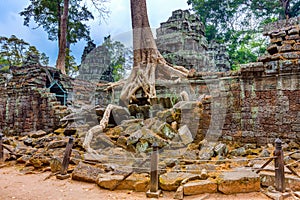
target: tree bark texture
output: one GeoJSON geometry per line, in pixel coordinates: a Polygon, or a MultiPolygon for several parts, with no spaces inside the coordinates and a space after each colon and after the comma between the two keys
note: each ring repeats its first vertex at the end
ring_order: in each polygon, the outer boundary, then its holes
{"type": "Polygon", "coordinates": [[[280,2],[283,8],[286,19],[289,19],[290,17],[290,9],[289,11],[290,5],[290,0],[280,0],[280,2]]]}
{"type": "Polygon", "coordinates": [[[64,0],[64,6],[63,13],[61,17],[61,22],[59,44],[59,51],[57,60],[56,64],[56,68],[60,70],[62,74],[66,74],[65,66],[66,50],[66,43],[67,37],[66,39],[67,33],[67,24],[68,12],[69,0],[64,0]]]}
{"type": "MultiPolygon", "coordinates": [[[[158,50],[149,24],[146,4],[146,0],[130,0],[131,6],[131,12],[133,35],[134,65],[129,78],[125,81],[120,81],[116,83],[111,83],[107,90],[113,90],[113,88],[118,86],[123,85],[120,97],[120,104],[124,106],[128,105],[131,101],[136,100],[135,95],[137,91],[142,90],[145,96],[148,100],[156,96],[155,85],[156,79],[173,80],[180,78],[185,78],[189,71],[183,67],[178,66],[174,67],[167,63],[158,50]]],[[[111,111],[117,105],[108,105],[100,124],[90,129],[86,135],[83,147],[89,152],[93,152],[93,150],[90,146],[94,134],[102,133],[107,125],[111,111]]]]}
{"type": "Polygon", "coordinates": [[[170,80],[172,79],[186,77],[187,71],[183,67],[179,67],[175,68],[168,64],[159,52],[156,45],[149,23],[147,11],[146,0],[130,0],[131,6],[132,29],[133,31],[133,43],[134,65],[131,74],[123,87],[120,98],[120,105],[127,105],[135,98],[135,94],[138,90],[142,89],[143,93],[148,100],[151,98],[156,96],[155,85],[155,79],[163,79],[170,80]]]}

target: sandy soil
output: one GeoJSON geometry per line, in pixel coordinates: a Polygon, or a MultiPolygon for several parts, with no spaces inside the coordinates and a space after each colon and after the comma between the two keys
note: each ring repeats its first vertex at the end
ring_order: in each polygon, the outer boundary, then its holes
{"type": "MultiPolygon", "coordinates": [[[[50,173],[50,172],[31,174],[27,174],[25,175],[19,172],[18,168],[15,166],[13,167],[8,167],[0,168],[0,200],[9,200],[13,199],[24,200],[43,200],[47,199],[56,200],[81,200],[85,199],[92,200],[123,200],[127,199],[134,200],[138,200],[147,199],[145,193],[138,193],[130,191],[110,191],[101,189],[95,184],[91,184],[82,182],[74,181],[70,179],[64,180],[58,180],[54,177],[44,180],[50,173]]],[[[233,200],[263,200],[270,199],[260,193],[248,193],[246,194],[229,195],[213,194],[207,194],[185,197],[184,200],[200,200],[204,199],[233,200]]],[[[165,200],[173,199],[174,193],[164,192],[163,197],[158,199],[165,200]]]]}

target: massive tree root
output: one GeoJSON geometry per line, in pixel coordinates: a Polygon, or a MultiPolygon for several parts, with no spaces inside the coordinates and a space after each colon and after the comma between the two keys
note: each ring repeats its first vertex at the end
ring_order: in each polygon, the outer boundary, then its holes
{"type": "Polygon", "coordinates": [[[106,109],[103,115],[103,117],[100,122],[100,124],[95,126],[90,129],[89,130],[86,135],[84,141],[83,145],[84,149],[88,152],[93,152],[93,150],[90,146],[92,140],[95,133],[96,134],[103,133],[104,129],[107,127],[111,113],[114,108],[119,108],[121,107],[116,105],[110,104],[109,104],[106,109]]]}
{"type": "Polygon", "coordinates": [[[144,97],[148,99],[156,97],[155,83],[157,79],[166,80],[172,80],[186,77],[187,72],[182,69],[174,68],[166,63],[150,63],[146,64],[141,64],[134,67],[132,72],[122,89],[120,97],[120,105],[128,105],[132,101],[136,101],[135,95],[137,91],[141,89],[143,91],[144,97]]]}
{"type": "MultiPolygon", "coordinates": [[[[156,97],[155,83],[157,79],[166,80],[173,80],[185,78],[188,74],[188,70],[179,66],[175,67],[166,62],[166,61],[158,50],[149,24],[146,4],[146,0],[131,0],[131,13],[133,36],[133,51],[134,65],[130,76],[124,84],[124,81],[110,84],[106,89],[114,91],[114,87],[123,86],[120,97],[120,105],[125,106],[136,100],[136,93],[140,90],[142,90],[143,98],[147,98],[148,102],[152,98],[156,97]]],[[[104,130],[108,123],[109,116],[114,105],[109,105],[106,109],[104,116],[100,123],[100,124],[90,129],[85,137],[84,146],[86,150],[91,151],[90,144],[94,133],[98,133],[104,130]]]]}

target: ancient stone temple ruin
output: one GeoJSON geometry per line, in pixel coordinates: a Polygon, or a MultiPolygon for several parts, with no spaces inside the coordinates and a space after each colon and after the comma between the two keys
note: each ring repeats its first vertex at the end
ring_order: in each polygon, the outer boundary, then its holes
{"type": "Polygon", "coordinates": [[[156,40],[158,48],[167,61],[175,65],[183,66],[189,69],[193,68],[197,71],[229,71],[230,69],[229,57],[226,51],[226,46],[224,45],[218,44],[214,41],[209,45],[205,36],[205,28],[203,24],[200,20],[198,16],[189,12],[189,10],[177,10],[172,12],[172,16],[165,22],[161,23],[161,26],[157,29],[156,40]]]}
{"type": "Polygon", "coordinates": [[[207,55],[212,62],[210,62],[213,66],[212,65],[212,69],[216,69],[221,72],[225,72],[230,70],[230,62],[229,55],[226,50],[226,45],[217,43],[216,41],[211,41],[208,47],[207,55]]]}
{"type": "MultiPolygon", "coordinates": [[[[187,111],[188,114],[184,117],[181,123],[192,124],[198,124],[196,130],[192,131],[195,135],[197,131],[202,137],[208,134],[220,136],[220,139],[263,144],[269,143],[279,137],[286,141],[293,140],[299,141],[300,137],[300,124],[299,120],[300,114],[300,91],[299,36],[299,18],[295,18],[287,21],[280,21],[270,25],[266,29],[264,34],[271,37],[271,43],[268,49],[270,53],[258,59],[258,62],[242,65],[241,71],[231,72],[190,72],[188,81],[183,80],[180,82],[170,84],[169,82],[157,81],[156,86],[158,102],[162,103],[164,108],[170,108],[170,102],[177,103],[174,99],[183,91],[187,92],[190,99],[197,101],[203,95],[210,95],[211,99],[206,101],[206,105],[203,111],[204,116],[195,117],[192,111],[187,111]]],[[[98,98],[106,97],[117,103],[120,89],[116,89],[112,95],[103,90],[102,86],[97,89],[98,98]]]]}
{"type": "MultiPolygon", "coordinates": [[[[300,110],[300,17],[276,22],[266,27],[264,34],[272,39],[267,55],[260,57],[257,62],[242,65],[239,71],[228,71],[228,65],[219,64],[228,62],[224,47],[215,44],[198,46],[203,35],[201,27],[187,11],[176,11],[168,22],[161,28],[168,48],[178,48],[180,52],[186,52],[185,45],[193,44],[188,48],[215,51],[208,58],[221,61],[214,64],[221,70],[213,71],[199,67],[200,71],[190,70],[187,78],[172,80],[155,80],[156,95],[144,104],[131,103],[124,107],[111,104],[118,104],[122,85],[112,88],[113,83],[98,82],[100,69],[96,68],[97,58],[91,58],[92,67],[84,68],[81,78],[96,81],[98,83],[68,77],[61,74],[57,69],[35,65],[11,68],[11,74],[0,74],[0,121],[1,143],[4,143],[4,160],[23,165],[22,172],[27,173],[52,170],[44,180],[59,172],[60,179],[69,178],[72,170],[72,179],[85,182],[96,183],[99,187],[111,190],[119,189],[133,191],[146,192],[153,186],[165,191],[175,191],[174,199],[181,199],[185,196],[203,194],[206,199],[208,193],[216,193],[231,194],[243,192],[259,192],[264,190],[273,194],[274,179],[278,182],[269,172],[279,170],[279,159],[283,168],[288,167],[290,175],[285,179],[289,191],[300,191],[300,178],[290,174],[299,174],[300,110]],[[183,31],[190,30],[190,42],[186,42],[183,31]],[[268,167],[273,158],[277,160],[272,168],[268,167]],[[172,43],[174,37],[184,39],[179,42],[172,43]],[[154,186],[153,179],[154,174],[158,180],[154,186]],[[172,33],[179,26],[180,33],[172,33]],[[201,37],[194,35],[197,31],[201,33],[201,37]],[[281,148],[286,152],[284,159],[281,148]],[[266,166],[268,173],[262,171],[266,166]],[[187,18],[196,24],[189,23],[187,18]],[[170,35],[171,41],[166,41],[170,35]],[[105,118],[104,125],[100,123],[105,118]],[[62,155],[66,158],[61,161],[62,155]]],[[[196,62],[204,61],[199,57],[196,62]]],[[[275,200],[287,195],[283,194],[275,200]]]]}
{"type": "Polygon", "coordinates": [[[8,135],[17,135],[21,133],[39,130],[43,130],[47,132],[51,132],[58,127],[60,123],[60,119],[70,113],[67,109],[67,104],[74,101],[78,102],[83,101],[87,102],[90,99],[86,96],[91,93],[94,88],[91,83],[77,79],[76,80],[65,76],[61,74],[55,68],[45,67],[38,65],[33,65],[31,66],[15,67],[11,69],[12,75],[0,74],[0,131],[8,135]]]}
{"type": "Polygon", "coordinates": [[[110,58],[109,54],[108,49],[103,46],[98,46],[90,52],[82,62],[79,70],[79,74],[78,79],[86,80],[95,82],[99,82],[101,80],[109,80],[111,76],[109,68],[110,64],[110,58]]]}
{"type": "Polygon", "coordinates": [[[166,59],[169,62],[173,64],[184,66],[188,69],[194,68],[198,71],[203,71],[208,61],[204,53],[206,52],[208,44],[205,36],[204,35],[204,26],[197,16],[192,14],[187,10],[177,10],[172,12],[172,16],[165,22],[161,23],[161,27],[157,29],[157,38],[156,40],[158,49],[166,59]]]}

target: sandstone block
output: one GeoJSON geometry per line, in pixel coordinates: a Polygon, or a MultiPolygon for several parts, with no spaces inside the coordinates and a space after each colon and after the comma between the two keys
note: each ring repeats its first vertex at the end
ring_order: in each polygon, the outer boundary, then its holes
{"type": "Polygon", "coordinates": [[[286,32],[284,31],[278,31],[280,32],[275,32],[271,34],[271,36],[272,38],[277,37],[282,37],[286,36],[286,32]]]}
{"type": "Polygon", "coordinates": [[[121,180],[125,177],[122,175],[100,174],[99,174],[96,183],[97,183],[99,187],[111,190],[115,189],[122,190],[128,190],[141,191],[145,191],[149,188],[148,187],[150,180],[148,176],[148,174],[133,174],[123,181],[121,180]]]}
{"type": "Polygon", "coordinates": [[[39,131],[33,131],[28,133],[29,137],[36,138],[42,137],[46,135],[47,133],[46,132],[42,130],[37,130],[39,131]]]}
{"type": "Polygon", "coordinates": [[[290,44],[285,44],[285,45],[278,47],[278,51],[281,52],[288,52],[293,50],[293,46],[290,44]]]}
{"type": "Polygon", "coordinates": [[[213,181],[209,180],[197,180],[195,181],[189,182],[184,185],[184,195],[196,195],[206,193],[213,193],[217,192],[217,183],[213,181]]]}
{"type": "Polygon", "coordinates": [[[56,148],[66,147],[67,143],[68,142],[64,140],[61,140],[57,141],[52,141],[47,145],[47,149],[51,149],[56,148]]]}
{"type": "Polygon", "coordinates": [[[293,49],[296,51],[300,51],[300,43],[297,43],[293,45],[293,49]]]}
{"type": "Polygon", "coordinates": [[[254,172],[250,171],[234,171],[232,172],[225,172],[220,176],[221,180],[219,183],[218,187],[218,191],[219,191],[225,194],[243,193],[252,192],[259,192],[260,190],[260,180],[259,175],[254,172]]]}
{"type": "Polygon", "coordinates": [[[288,35],[292,35],[299,34],[299,28],[296,28],[296,27],[288,31],[288,35]]]}
{"type": "MultiPolygon", "coordinates": [[[[300,189],[300,178],[296,177],[292,175],[285,175],[285,182],[286,188],[289,188],[294,191],[299,191],[300,189]]],[[[260,172],[261,185],[267,187],[276,185],[275,184],[275,177],[274,173],[262,172],[260,172]]]]}
{"type": "Polygon", "coordinates": [[[181,138],[182,142],[186,145],[192,142],[193,142],[193,137],[187,125],[183,125],[185,126],[180,127],[180,129],[178,130],[180,138],[181,138]]]}
{"type": "Polygon", "coordinates": [[[298,35],[287,35],[285,38],[288,40],[299,40],[300,38],[300,36],[298,35]]]}
{"type": "Polygon", "coordinates": [[[86,182],[88,182],[95,183],[97,179],[99,173],[104,173],[104,170],[97,167],[91,165],[85,164],[81,162],[77,165],[72,174],[72,179],[75,180],[86,182]]]}
{"type": "Polygon", "coordinates": [[[188,173],[180,172],[181,173],[172,172],[164,174],[159,177],[159,184],[161,188],[162,189],[166,191],[176,191],[178,187],[179,187],[181,183],[184,179],[191,178],[196,176],[198,175],[188,173]]]}

